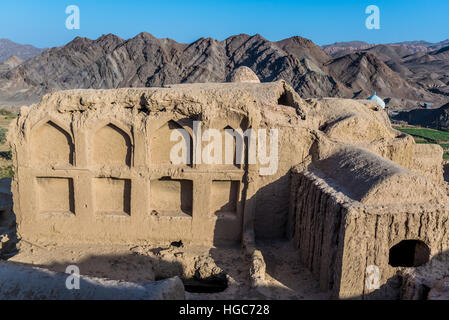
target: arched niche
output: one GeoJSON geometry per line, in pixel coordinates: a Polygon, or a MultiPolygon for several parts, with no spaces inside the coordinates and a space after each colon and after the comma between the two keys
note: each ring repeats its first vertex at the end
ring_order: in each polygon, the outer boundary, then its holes
{"type": "Polygon", "coordinates": [[[32,131],[31,140],[31,158],[33,163],[51,165],[74,165],[74,146],[71,135],[52,121],[48,121],[32,131]]]}
{"type": "Polygon", "coordinates": [[[185,165],[192,166],[193,160],[193,142],[191,134],[188,129],[175,121],[171,120],[167,122],[151,135],[150,140],[150,157],[152,165],[185,165]]]}
{"type": "Polygon", "coordinates": [[[131,166],[132,147],[130,136],[124,131],[112,123],[110,123],[95,132],[93,137],[92,150],[92,159],[95,164],[100,165],[115,165],[117,166],[122,165],[131,166]]]}
{"type": "Polygon", "coordinates": [[[236,130],[230,126],[226,126],[226,127],[222,129],[222,150],[223,164],[229,167],[242,168],[245,160],[245,139],[243,135],[244,132],[241,130],[236,130]]]}

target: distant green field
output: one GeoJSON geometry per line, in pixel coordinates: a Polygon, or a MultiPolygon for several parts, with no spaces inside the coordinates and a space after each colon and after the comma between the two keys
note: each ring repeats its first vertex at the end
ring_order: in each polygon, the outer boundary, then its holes
{"type": "Polygon", "coordinates": [[[448,142],[449,140],[449,132],[441,131],[432,129],[422,128],[398,128],[399,131],[409,134],[413,136],[423,138],[431,141],[428,142],[436,142],[443,141],[448,142]]]}
{"type": "Polygon", "coordinates": [[[0,179],[7,178],[12,178],[14,174],[14,173],[12,165],[9,165],[5,167],[0,167],[0,179]]]}
{"type": "Polygon", "coordinates": [[[17,116],[16,114],[5,110],[0,110],[0,178],[11,178],[14,174],[12,165],[11,156],[11,152],[8,145],[6,143],[6,137],[9,125],[17,116]]]}
{"type": "Polygon", "coordinates": [[[412,135],[416,143],[420,143],[423,144],[427,143],[438,144],[442,147],[444,151],[443,158],[445,159],[449,159],[449,132],[441,131],[432,129],[412,127],[407,127],[405,128],[395,128],[398,130],[405,133],[412,135]]]}

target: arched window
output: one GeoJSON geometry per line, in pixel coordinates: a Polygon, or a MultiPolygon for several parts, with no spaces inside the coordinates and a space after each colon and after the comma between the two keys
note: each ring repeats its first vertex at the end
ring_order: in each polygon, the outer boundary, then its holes
{"type": "Polygon", "coordinates": [[[176,122],[171,120],[166,123],[155,132],[152,135],[150,139],[150,154],[151,164],[156,165],[187,165],[192,166],[193,160],[193,142],[190,133],[182,126],[176,122]],[[172,137],[175,141],[170,141],[172,137]]]}
{"type": "Polygon", "coordinates": [[[223,164],[229,165],[237,168],[241,168],[244,161],[245,143],[242,131],[236,130],[229,126],[226,126],[223,130],[223,137],[222,141],[223,149],[222,153],[223,155],[223,164]]]}
{"type": "Polygon", "coordinates": [[[41,126],[33,132],[31,140],[31,157],[33,162],[48,165],[61,165],[68,164],[73,165],[74,147],[71,136],[63,129],[51,121],[41,125],[41,126]]]}
{"type": "Polygon", "coordinates": [[[131,166],[131,140],[128,134],[113,124],[109,124],[96,132],[93,138],[93,163],[100,165],[124,165],[131,166]]]}

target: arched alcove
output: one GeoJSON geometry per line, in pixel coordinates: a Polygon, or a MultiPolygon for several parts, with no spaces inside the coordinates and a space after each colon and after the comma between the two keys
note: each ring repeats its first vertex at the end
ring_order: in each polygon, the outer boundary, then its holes
{"type": "Polygon", "coordinates": [[[54,165],[65,165],[63,164],[73,165],[74,161],[74,145],[71,136],[63,129],[51,121],[49,121],[32,131],[31,142],[31,156],[32,162],[41,164],[54,165]]]}
{"type": "Polygon", "coordinates": [[[243,132],[238,132],[241,130],[234,130],[231,126],[227,126],[222,129],[222,153],[223,161],[222,163],[228,166],[232,166],[236,168],[241,168],[245,160],[245,140],[243,136],[243,132]],[[229,143],[230,140],[233,143],[229,143]]]}
{"type": "Polygon", "coordinates": [[[94,134],[92,148],[92,158],[94,163],[100,165],[125,165],[130,166],[131,164],[132,145],[129,135],[121,129],[112,124],[108,124],[99,130],[94,134]]]}
{"type": "Polygon", "coordinates": [[[173,120],[170,120],[161,127],[155,132],[152,135],[150,139],[150,154],[151,164],[156,165],[187,165],[192,166],[193,158],[193,143],[191,134],[182,126],[173,120]],[[170,141],[174,131],[178,131],[174,136],[174,141],[170,141]]]}
{"type": "Polygon", "coordinates": [[[428,262],[430,257],[430,248],[423,242],[419,240],[403,240],[391,248],[389,252],[389,264],[394,267],[415,267],[420,266],[428,262]]]}

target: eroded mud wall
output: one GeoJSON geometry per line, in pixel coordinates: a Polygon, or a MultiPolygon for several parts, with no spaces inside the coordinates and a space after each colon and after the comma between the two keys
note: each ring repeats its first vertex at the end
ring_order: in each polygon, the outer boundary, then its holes
{"type": "MultiPolygon", "coordinates": [[[[204,166],[189,164],[173,165],[170,161],[170,152],[177,141],[170,141],[172,131],[184,128],[190,133],[191,124],[179,114],[170,112],[150,118],[146,113],[120,107],[112,107],[106,111],[97,109],[88,112],[56,113],[51,114],[38,110],[30,117],[24,115],[17,121],[23,121],[23,128],[14,146],[16,175],[13,184],[15,210],[19,226],[18,231],[23,238],[32,241],[48,241],[76,243],[82,242],[133,243],[151,241],[191,241],[201,243],[240,242],[242,233],[243,211],[244,169],[231,165],[204,166]]],[[[216,129],[215,124],[204,122],[204,131],[209,125],[216,129]]],[[[230,125],[226,120],[220,126],[230,125]]]]}
{"type": "MultiPolygon", "coordinates": [[[[16,174],[13,181],[14,209],[17,215],[19,235],[30,241],[133,243],[163,241],[189,241],[201,243],[241,242],[243,231],[252,230],[257,238],[285,238],[289,204],[290,168],[308,157],[313,137],[296,105],[278,105],[278,99],[285,90],[284,82],[271,84],[196,84],[166,88],[101,90],[79,90],[60,92],[45,96],[40,103],[24,109],[9,131],[16,174]],[[254,130],[256,136],[260,129],[265,130],[267,152],[262,155],[274,161],[274,170],[265,174],[261,172],[272,164],[261,161],[258,148],[255,164],[227,162],[225,151],[215,164],[195,161],[204,157],[204,152],[210,141],[204,141],[204,135],[199,131],[200,143],[193,142],[195,122],[199,122],[203,133],[208,129],[215,129],[222,133],[220,140],[225,140],[225,130],[254,130]],[[191,149],[195,146],[199,149],[199,155],[193,151],[183,155],[190,158],[190,163],[173,164],[171,153],[179,140],[172,141],[172,132],[182,129],[186,131],[191,149]],[[279,131],[278,140],[272,142],[278,152],[271,157],[271,128],[279,131]]],[[[236,154],[230,154],[231,159],[236,159],[236,154]]]]}
{"type": "Polygon", "coordinates": [[[301,261],[308,267],[319,281],[322,290],[332,290],[333,298],[354,299],[395,299],[400,297],[402,279],[396,274],[406,266],[395,264],[393,254],[399,254],[401,259],[410,252],[400,246],[405,241],[417,242],[419,246],[409,268],[428,261],[449,249],[449,208],[444,205],[416,204],[394,205],[364,205],[348,198],[313,173],[306,171],[302,173],[294,173],[292,177],[291,203],[289,219],[289,233],[295,246],[299,249],[301,261]],[[378,275],[378,279],[373,278],[373,271],[378,275]],[[391,252],[392,248],[399,245],[395,251],[391,252]]]}
{"type": "Polygon", "coordinates": [[[289,219],[289,228],[290,234],[293,238],[294,245],[298,248],[301,260],[304,265],[311,270],[315,277],[319,280],[321,289],[326,291],[329,290],[338,291],[341,269],[344,234],[344,227],[345,209],[337,199],[331,194],[325,190],[325,185],[320,183],[313,174],[302,174],[294,173],[292,176],[291,207],[289,219]]]}
{"type": "MultiPolygon", "coordinates": [[[[428,261],[449,249],[449,209],[444,206],[434,206],[424,205],[387,206],[367,207],[361,211],[350,210],[346,218],[345,243],[340,291],[339,295],[344,298],[387,299],[399,298],[402,284],[402,279],[395,274],[405,266],[395,266],[392,260],[391,249],[405,240],[410,240],[418,242],[429,251],[429,255],[422,261],[417,261],[416,266],[423,262],[428,261]],[[370,288],[366,283],[368,266],[376,266],[380,272],[379,288],[370,288]]],[[[398,254],[408,254],[405,251],[398,254]]]]}

